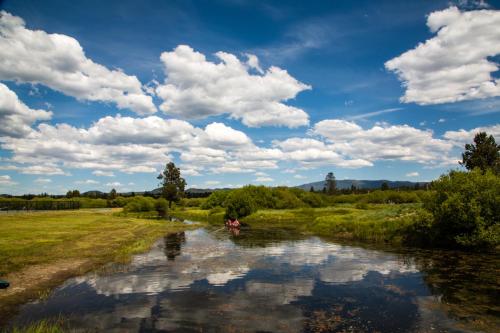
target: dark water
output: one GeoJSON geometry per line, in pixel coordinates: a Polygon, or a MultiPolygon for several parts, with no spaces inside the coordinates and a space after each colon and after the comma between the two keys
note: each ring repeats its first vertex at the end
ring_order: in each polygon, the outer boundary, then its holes
{"type": "Polygon", "coordinates": [[[481,256],[449,252],[421,252],[393,253],[331,243],[315,237],[306,237],[284,231],[276,232],[243,229],[237,237],[225,230],[211,231],[198,230],[170,235],[158,241],[150,252],[135,257],[130,265],[110,267],[105,273],[95,273],[69,280],[46,299],[25,305],[11,324],[20,325],[34,321],[60,317],[67,318],[68,325],[76,331],[131,332],[422,332],[460,332],[478,329],[495,332],[499,323],[498,300],[498,257],[485,255],[481,256]]]}

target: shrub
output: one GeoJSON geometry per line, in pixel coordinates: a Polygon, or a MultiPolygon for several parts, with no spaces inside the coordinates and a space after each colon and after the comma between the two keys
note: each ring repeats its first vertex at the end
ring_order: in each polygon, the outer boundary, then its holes
{"type": "Polygon", "coordinates": [[[235,219],[236,218],[241,218],[247,216],[251,214],[257,210],[257,206],[254,199],[248,192],[242,189],[232,191],[226,200],[226,209],[225,218],[235,219]]]}
{"type": "Polygon", "coordinates": [[[127,198],[120,196],[117,197],[113,199],[108,199],[108,207],[124,207],[128,202],[132,198],[127,198]]]}
{"type": "Polygon", "coordinates": [[[154,198],[149,197],[137,196],[136,197],[132,197],[125,206],[124,209],[125,212],[141,212],[154,211],[156,202],[154,198]]]}
{"type": "Polygon", "coordinates": [[[272,190],[273,199],[259,200],[261,203],[258,208],[273,208],[282,209],[304,207],[305,205],[295,194],[295,193],[289,189],[285,188],[277,188],[272,190]]]}
{"type": "Polygon", "coordinates": [[[202,209],[211,209],[217,207],[224,207],[224,204],[227,197],[230,192],[231,191],[223,190],[217,190],[219,191],[215,191],[208,196],[201,206],[202,209]]]}
{"type": "Polygon", "coordinates": [[[500,177],[489,171],[482,173],[479,169],[468,172],[462,172],[452,171],[448,174],[440,177],[432,186],[435,192],[426,198],[424,202],[424,207],[432,216],[432,234],[437,236],[430,241],[437,241],[446,246],[453,245],[468,247],[497,247],[500,243],[500,177]]]}
{"type": "Polygon", "coordinates": [[[160,199],[157,199],[155,204],[155,208],[158,214],[158,216],[163,217],[165,217],[168,211],[168,202],[167,200],[163,198],[158,198],[160,199]]]}
{"type": "Polygon", "coordinates": [[[180,205],[186,207],[199,207],[203,205],[206,200],[205,198],[184,198],[180,200],[180,205]]]}
{"type": "Polygon", "coordinates": [[[316,208],[324,206],[325,204],[323,200],[321,195],[319,194],[308,192],[302,191],[299,198],[307,205],[311,207],[316,208]]]}
{"type": "Polygon", "coordinates": [[[75,200],[80,202],[80,207],[83,208],[105,208],[109,205],[107,205],[107,201],[104,199],[94,199],[82,197],[77,197],[79,198],[74,198],[71,200],[75,200]]]}

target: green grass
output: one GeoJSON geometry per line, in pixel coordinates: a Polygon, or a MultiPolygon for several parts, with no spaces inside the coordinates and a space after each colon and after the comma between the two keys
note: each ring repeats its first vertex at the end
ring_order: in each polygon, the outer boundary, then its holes
{"type": "Polygon", "coordinates": [[[350,240],[373,242],[387,242],[397,244],[401,242],[406,227],[413,222],[414,217],[419,209],[419,204],[379,204],[367,205],[361,209],[353,205],[346,204],[337,206],[324,208],[312,208],[281,210],[260,210],[242,220],[255,227],[293,227],[305,232],[327,237],[350,240]]]}
{"type": "Polygon", "coordinates": [[[132,254],[146,250],[153,241],[165,233],[187,228],[184,224],[168,222],[164,220],[143,219],[124,216],[118,216],[110,211],[90,210],[78,210],[76,211],[63,211],[37,212],[0,215],[0,275],[5,275],[30,265],[43,264],[70,259],[85,259],[97,263],[101,263],[113,260],[123,260],[132,254]]]}
{"type": "MultiPolygon", "coordinates": [[[[259,210],[253,214],[241,220],[254,228],[292,228],[299,232],[313,234],[326,237],[367,242],[400,244],[407,227],[412,224],[416,215],[420,208],[420,204],[341,204],[331,207],[317,208],[283,209],[269,209],[259,210]]],[[[181,218],[218,223],[223,223],[223,213],[214,213],[210,211],[197,208],[174,211],[173,215],[181,218]]]]}
{"type": "MultiPolygon", "coordinates": [[[[12,312],[16,305],[34,298],[39,298],[49,293],[50,289],[70,277],[83,274],[88,271],[100,267],[109,262],[127,262],[135,254],[147,251],[158,238],[170,232],[174,232],[196,227],[166,220],[139,218],[116,213],[110,210],[89,210],[28,212],[0,214],[0,277],[8,280],[12,284],[6,293],[0,293],[0,313],[12,312]]],[[[40,327],[44,328],[47,323],[42,323],[40,327]]],[[[34,328],[31,332],[40,332],[34,328]]]]}
{"type": "Polygon", "coordinates": [[[196,221],[208,222],[211,224],[222,224],[224,221],[224,217],[225,211],[222,209],[218,209],[206,210],[194,207],[196,208],[189,208],[177,209],[170,212],[171,215],[181,219],[184,219],[196,221]]]}
{"type": "Polygon", "coordinates": [[[348,209],[341,214],[332,214],[315,218],[313,222],[308,226],[308,230],[318,235],[360,241],[366,241],[379,243],[383,242],[397,244],[401,243],[406,231],[407,227],[414,222],[418,209],[418,205],[410,204],[402,204],[400,205],[371,205],[366,209],[358,209],[354,208],[348,209]]]}
{"type": "Polygon", "coordinates": [[[62,333],[66,331],[63,324],[62,319],[54,322],[46,320],[42,320],[28,325],[19,327],[15,327],[9,330],[1,331],[7,333],[62,333]]]}

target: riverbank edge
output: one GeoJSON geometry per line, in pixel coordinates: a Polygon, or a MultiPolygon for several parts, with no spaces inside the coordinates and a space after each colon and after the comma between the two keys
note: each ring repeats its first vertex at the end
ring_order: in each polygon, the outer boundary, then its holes
{"type": "MultiPolygon", "coordinates": [[[[9,332],[2,328],[16,312],[19,306],[28,302],[43,299],[49,296],[52,290],[71,278],[89,273],[89,272],[102,270],[110,264],[117,263],[128,264],[134,256],[149,251],[157,240],[163,236],[173,233],[203,227],[203,222],[199,224],[191,225],[175,222],[170,222],[161,229],[153,229],[148,233],[140,235],[140,238],[123,240],[115,247],[110,247],[108,253],[102,253],[99,257],[63,260],[59,260],[45,264],[30,265],[20,270],[8,273],[1,278],[10,282],[10,287],[4,290],[0,290],[0,323],[0,332],[9,332]]],[[[121,216],[114,211],[113,216],[121,216]]],[[[114,240],[111,236],[110,242],[114,240]]]]}
{"type": "MultiPolygon", "coordinates": [[[[262,209],[240,220],[244,223],[254,228],[292,228],[304,234],[313,235],[339,241],[351,241],[363,243],[387,244],[394,246],[402,246],[406,230],[415,222],[421,209],[420,204],[373,204],[360,208],[350,204],[343,204],[334,206],[321,208],[275,209],[262,209]]],[[[224,212],[220,210],[205,210],[197,208],[171,211],[176,218],[207,222],[211,224],[222,225],[224,221],[224,212]]]]}

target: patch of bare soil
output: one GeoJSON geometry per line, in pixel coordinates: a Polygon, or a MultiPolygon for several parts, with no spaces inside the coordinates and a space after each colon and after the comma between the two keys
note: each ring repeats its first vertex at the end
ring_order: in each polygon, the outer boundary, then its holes
{"type": "Polygon", "coordinates": [[[80,259],[74,259],[72,260],[66,260],[48,264],[29,266],[22,270],[11,273],[3,278],[10,282],[10,287],[0,291],[0,313],[3,313],[0,317],[0,325],[5,323],[10,316],[14,314],[15,309],[19,304],[46,296],[52,288],[71,277],[83,274],[92,268],[91,261],[80,259]]]}

